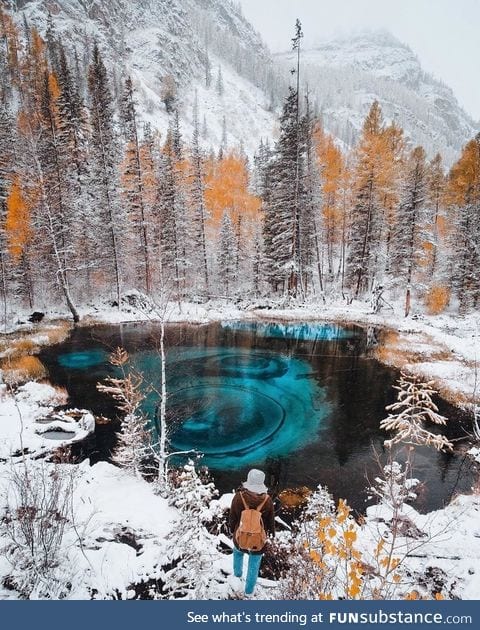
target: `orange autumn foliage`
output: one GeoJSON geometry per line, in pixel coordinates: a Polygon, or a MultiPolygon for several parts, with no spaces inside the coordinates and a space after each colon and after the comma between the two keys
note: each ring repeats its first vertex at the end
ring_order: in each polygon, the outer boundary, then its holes
{"type": "Polygon", "coordinates": [[[61,93],[56,76],[53,72],[49,72],[48,77],[48,84],[50,95],[52,102],[56,104],[59,98],[61,93]]]}
{"type": "Polygon", "coordinates": [[[461,157],[454,165],[450,171],[447,196],[450,204],[461,206],[461,205],[478,199],[480,188],[480,160],[478,142],[474,139],[467,143],[463,149],[461,157]]]}
{"type": "Polygon", "coordinates": [[[239,220],[250,220],[257,221],[259,217],[260,199],[251,193],[248,188],[249,183],[247,166],[244,159],[234,152],[230,152],[221,159],[210,161],[207,165],[205,181],[205,203],[210,216],[211,223],[216,226],[220,225],[224,213],[228,211],[234,224],[238,224],[239,220]]]}
{"type": "Polygon", "coordinates": [[[10,189],[9,195],[7,199],[7,210],[5,226],[9,252],[12,257],[17,260],[21,257],[31,237],[30,218],[30,208],[26,197],[20,183],[19,177],[15,176],[10,189]]]}
{"type": "Polygon", "coordinates": [[[323,207],[322,211],[327,231],[333,240],[337,240],[336,227],[339,225],[342,218],[342,212],[339,204],[342,180],[344,169],[344,159],[340,149],[337,148],[333,139],[330,135],[325,135],[321,129],[317,129],[315,133],[317,160],[322,176],[323,207]]]}
{"type": "Polygon", "coordinates": [[[436,315],[442,313],[448,305],[450,300],[450,291],[448,287],[442,286],[432,286],[428,291],[425,299],[425,303],[427,310],[430,315],[436,315]]]}

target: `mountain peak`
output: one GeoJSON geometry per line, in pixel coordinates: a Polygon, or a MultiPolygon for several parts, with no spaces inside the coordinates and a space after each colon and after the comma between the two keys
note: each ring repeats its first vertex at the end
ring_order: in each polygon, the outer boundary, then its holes
{"type": "Polygon", "coordinates": [[[330,44],[335,44],[344,46],[348,44],[351,45],[361,45],[368,42],[373,43],[380,47],[402,48],[411,51],[410,47],[386,29],[377,29],[363,28],[352,31],[348,33],[339,35],[325,42],[321,41],[318,46],[321,48],[323,43],[330,44]]]}
{"type": "MultiPolygon", "coordinates": [[[[474,135],[478,128],[473,120],[459,105],[452,90],[424,71],[419,59],[411,49],[388,31],[382,30],[362,30],[321,42],[312,48],[302,50],[302,75],[323,117],[325,126],[330,132],[348,145],[354,144],[361,129],[363,120],[374,100],[378,100],[387,121],[395,120],[403,129],[413,144],[421,144],[432,157],[439,150],[448,165],[455,160],[463,144],[474,135]]],[[[294,60],[294,51],[276,55],[277,60],[287,68],[291,67],[294,60]]]]}

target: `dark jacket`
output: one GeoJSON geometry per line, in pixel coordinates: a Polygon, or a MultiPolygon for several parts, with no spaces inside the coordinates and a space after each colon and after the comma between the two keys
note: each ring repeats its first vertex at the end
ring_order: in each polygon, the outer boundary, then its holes
{"type": "MultiPolygon", "coordinates": [[[[241,513],[245,508],[242,499],[241,494],[242,494],[248,507],[253,509],[260,505],[265,498],[265,494],[258,494],[242,488],[240,488],[236,493],[232,501],[229,517],[229,525],[235,546],[237,547],[235,537],[236,531],[240,523],[241,513]]],[[[263,522],[267,535],[274,537],[275,533],[275,517],[272,499],[268,496],[266,501],[261,510],[263,522]]],[[[259,551],[250,553],[258,554],[263,553],[265,547],[259,551]]]]}

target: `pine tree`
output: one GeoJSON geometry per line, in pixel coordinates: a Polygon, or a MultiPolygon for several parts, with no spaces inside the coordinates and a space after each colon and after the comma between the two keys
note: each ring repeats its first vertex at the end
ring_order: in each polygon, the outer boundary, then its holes
{"type": "Polygon", "coordinates": [[[74,246],[72,224],[73,220],[69,200],[70,191],[66,174],[68,170],[66,166],[69,157],[60,132],[58,102],[60,91],[55,74],[47,71],[44,76],[40,107],[42,134],[38,143],[35,156],[38,180],[41,191],[41,203],[36,218],[39,235],[44,240],[47,251],[47,262],[58,283],[75,323],[79,321],[79,315],[72,296],[70,284],[70,272],[74,266],[74,246]]]}
{"type": "Polygon", "coordinates": [[[178,175],[176,171],[177,162],[172,135],[172,126],[170,125],[163,151],[160,166],[158,191],[156,205],[156,213],[158,217],[161,255],[161,287],[168,287],[172,285],[172,279],[176,290],[177,297],[181,296],[184,268],[182,264],[179,223],[177,215],[182,206],[178,198],[181,194],[179,188],[178,175]]]}
{"type": "Polygon", "coordinates": [[[59,52],[60,45],[53,18],[51,13],[49,11],[47,19],[47,28],[45,34],[45,40],[51,69],[56,73],[59,71],[60,63],[60,50],[59,52]]]}
{"type": "MultiPolygon", "coordinates": [[[[306,102],[306,110],[304,123],[305,145],[305,171],[303,184],[304,194],[300,202],[299,225],[299,239],[301,244],[300,257],[300,267],[302,274],[301,284],[305,296],[313,276],[314,252],[317,254],[316,261],[317,270],[319,270],[319,261],[317,244],[318,216],[318,210],[320,206],[321,195],[320,176],[315,158],[314,135],[315,122],[310,105],[310,101],[307,93],[306,102]]],[[[320,291],[323,292],[322,279],[319,272],[320,291]]]]}
{"type": "Polygon", "coordinates": [[[151,294],[152,286],[149,235],[149,219],[146,215],[145,193],[143,183],[144,178],[140,152],[140,148],[137,125],[137,118],[132,79],[128,77],[125,83],[123,98],[123,108],[127,144],[123,172],[123,186],[130,220],[139,236],[140,253],[143,269],[142,278],[147,294],[151,294]]]}
{"type": "Polygon", "coordinates": [[[88,296],[92,282],[91,270],[94,266],[94,249],[92,245],[95,239],[95,232],[88,189],[88,151],[87,140],[88,134],[87,113],[75,78],[70,68],[63,45],[59,41],[57,45],[58,65],[57,81],[60,92],[57,103],[59,138],[66,157],[64,164],[66,186],[68,190],[68,201],[75,226],[77,245],[76,249],[77,271],[82,274],[88,296]]]}
{"type": "Polygon", "coordinates": [[[210,88],[212,80],[212,69],[209,55],[208,48],[206,48],[205,55],[205,86],[207,89],[210,88]]]}
{"type": "Polygon", "coordinates": [[[303,272],[302,264],[305,244],[302,240],[302,217],[301,204],[303,177],[301,157],[303,150],[303,124],[300,123],[300,74],[301,40],[303,37],[302,27],[298,18],[295,25],[295,35],[292,41],[292,49],[297,51],[296,78],[295,131],[296,135],[295,144],[295,169],[294,192],[293,224],[292,231],[292,248],[291,273],[288,281],[289,287],[289,293],[296,298],[298,288],[298,284],[300,280],[301,295],[304,296],[304,288],[302,284],[303,272]]]}
{"type": "Polygon", "coordinates": [[[388,161],[387,142],[381,109],[376,100],[372,105],[364,124],[357,152],[357,161],[355,179],[355,197],[351,221],[351,239],[347,262],[347,284],[353,291],[355,297],[373,287],[379,263],[378,259],[384,225],[384,218],[382,210],[385,176],[384,168],[388,161]]]}
{"type": "Polygon", "coordinates": [[[196,471],[194,464],[190,461],[178,474],[176,487],[171,491],[169,503],[178,510],[178,519],[175,526],[167,536],[167,544],[166,557],[173,568],[166,571],[163,579],[168,590],[167,597],[180,597],[184,599],[207,599],[213,596],[215,584],[213,565],[217,542],[216,537],[208,532],[207,525],[215,514],[211,506],[216,491],[213,483],[202,480],[196,471]]]}
{"type": "Polygon", "coordinates": [[[60,94],[58,100],[59,122],[59,129],[69,153],[73,180],[73,184],[76,188],[75,193],[79,195],[85,182],[86,160],[86,140],[87,128],[85,108],[77,85],[68,64],[64,48],[60,43],[58,47],[59,63],[59,69],[57,77],[60,94]]]}
{"type": "Polygon", "coordinates": [[[480,237],[480,133],[466,145],[459,160],[452,168],[449,178],[449,192],[452,204],[457,210],[457,227],[453,242],[453,264],[454,282],[460,303],[460,308],[464,312],[471,307],[476,308],[480,302],[480,251],[479,247],[480,237]]]}
{"type": "Polygon", "coordinates": [[[13,120],[9,111],[6,107],[0,105],[0,275],[1,289],[3,301],[3,315],[5,332],[7,327],[7,308],[9,292],[8,288],[9,276],[9,272],[6,223],[7,219],[7,201],[9,194],[13,172],[15,158],[13,149],[14,145],[13,120]]]}
{"type": "Polygon", "coordinates": [[[218,66],[217,76],[216,83],[216,91],[219,96],[223,96],[224,92],[224,88],[223,77],[222,73],[221,66],[218,66]]]}
{"type": "Polygon", "coordinates": [[[223,116],[222,121],[222,131],[220,147],[219,152],[219,160],[223,159],[224,156],[227,150],[228,145],[227,134],[227,127],[226,118],[227,117],[223,116]]]}
{"type": "Polygon", "coordinates": [[[237,239],[235,233],[233,224],[229,214],[226,210],[223,216],[219,234],[219,247],[218,262],[219,274],[221,279],[227,296],[230,295],[230,291],[236,279],[237,261],[237,239]]]}
{"type": "Polygon", "coordinates": [[[191,160],[192,164],[192,179],[191,196],[193,209],[192,226],[193,248],[199,255],[198,268],[203,270],[203,283],[208,296],[209,290],[209,280],[206,239],[206,212],[204,194],[205,185],[204,182],[204,175],[203,156],[201,152],[199,140],[198,101],[196,93],[193,114],[193,122],[194,128],[192,142],[191,160]]]}
{"type": "Polygon", "coordinates": [[[305,135],[301,124],[300,134],[297,112],[298,101],[296,92],[291,88],[285,103],[280,122],[280,136],[275,149],[275,155],[269,166],[269,174],[270,192],[268,201],[264,205],[264,266],[268,281],[274,290],[280,288],[284,291],[288,290],[291,295],[296,295],[298,280],[301,276],[300,209],[304,192],[304,179],[305,135]]]}
{"type": "Polygon", "coordinates": [[[97,44],[94,44],[91,63],[88,75],[88,85],[90,102],[91,142],[91,171],[92,195],[97,209],[98,239],[98,245],[103,253],[102,258],[106,267],[113,272],[115,284],[117,303],[119,308],[121,301],[121,281],[120,258],[122,222],[118,207],[117,184],[118,146],[114,123],[113,101],[109,86],[109,82],[106,69],[97,44]]]}
{"type": "Polygon", "coordinates": [[[412,283],[414,279],[414,271],[417,265],[423,240],[425,219],[426,183],[426,171],[425,152],[422,147],[416,147],[412,152],[407,167],[407,171],[402,190],[400,203],[397,213],[397,221],[392,250],[392,270],[395,275],[396,280],[405,286],[405,317],[410,313],[411,291],[412,283]]]}
{"type": "Polygon", "coordinates": [[[430,234],[431,252],[431,258],[429,266],[429,275],[432,280],[436,280],[439,263],[439,253],[442,243],[442,233],[444,230],[444,224],[445,218],[443,214],[444,201],[446,182],[442,158],[438,152],[430,162],[427,169],[427,200],[429,212],[428,222],[431,226],[430,234]]]}

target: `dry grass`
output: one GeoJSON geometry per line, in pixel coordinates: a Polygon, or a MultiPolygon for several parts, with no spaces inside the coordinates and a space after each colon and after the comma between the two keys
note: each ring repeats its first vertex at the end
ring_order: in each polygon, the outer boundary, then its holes
{"type": "Polygon", "coordinates": [[[300,507],[306,503],[312,493],[311,489],[305,486],[297,488],[287,489],[281,492],[278,497],[282,504],[284,508],[291,509],[300,507]]]}
{"type": "Polygon", "coordinates": [[[67,337],[70,332],[71,328],[71,324],[67,322],[62,321],[55,324],[54,328],[49,328],[44,331],[49,341],[49,345],[57,344],[63,342],[67,337]]]}
{"type": "Polygon", "coordinates": [[[420,374],[427,380],[433,380],[435,388],[443,399],[457,406],[463,406],[472,402],[472,396],[449,385],[448,381],[444,381],[433,374],[430,374],[421,367],[419,372],[413,368],[415,364],[445,362],[456,363],[467,368],[474,368],[474,363],[462,359],[445,346],[426,335],[419,337],[418,335],[409,339],[408,334],[403,334],[393,330],[386,330],[382,334],[379,344],[372,355],[381,363],[420,374]],[[414,349],[417,341],[419,349],[414,349]],[[411,366],[410,370],[405,366],[411,366]]]}
{"type": "Polygon", "coordinates": [[[32,338],[28,337],[23,337],[14,341],[11,346],[11,356],[18,357],[31,354],[38,350],[38,345],[32,338]]]}
{"type": "Polygon", "coordinates": [[[48,373],[45,367],[36,356],[26,355],[25,356],[9,358],[2,363],[3,377],[5,382],[10,385],[16,386],[31,380],[40,380],[47,377],[48,373]]]}
{"type": "Polygon", "coordinates": [[[66,339],[71,329],[71,325],[68,322],[60,321],[53,324],[50,324],[44,327],[38,327],[33,333],[23,333],[3,337],[0,341],[0,353],[11,359],[23,357],[23,356],[36,354],[41,346],[58,344],[66,339]]]}

